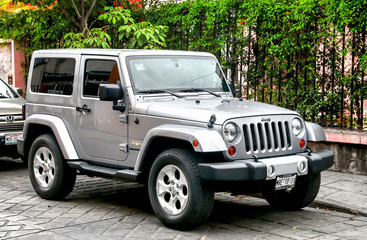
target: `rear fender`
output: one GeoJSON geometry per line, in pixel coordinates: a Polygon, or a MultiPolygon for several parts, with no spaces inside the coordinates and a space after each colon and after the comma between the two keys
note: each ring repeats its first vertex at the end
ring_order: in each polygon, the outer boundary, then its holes
{"type": "Polygon", "coordinates": [[[24,126],[23,133],[23,139],[26,140],[28,132],[28,127],[33,124],[41,125],[46,126],[51,129],[59,145],[63,155],[65,159],[79,159],[78,155],[69,134],[65,124],[61,118],[54,116],[47,115],[43,114],[34,114],[26,119],[24,126]]]}

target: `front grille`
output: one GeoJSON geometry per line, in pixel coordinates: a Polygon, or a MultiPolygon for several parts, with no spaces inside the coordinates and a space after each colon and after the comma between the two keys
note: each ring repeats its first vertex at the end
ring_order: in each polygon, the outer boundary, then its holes
{"type": "Polygon", "coordinates": [[[0,131],[22,131],[23,129],[23,125],[3,125],[5,126],[0,126],[0,131]]]}
{"type": "Polygon", "coordinates": [[[6,118],[12,117],[12,120],[16,122],[18,121],[22,121],[23,119],[22,115],[2,115],[4,116],[0,116],[0,122],[8,122],[8,119],[6,118]]]}
{"type": "Polygon", "coordinates": [[[256,153],[263,152],[261,153],[276,151],[284,151],[288,149],[291,149],[292,145],[289,122],[287,121],[274,121],[270,122],[262,122],[246,124],[243,125],[245,147],[247,154],[253,153],[258,154],[256,153]]]}

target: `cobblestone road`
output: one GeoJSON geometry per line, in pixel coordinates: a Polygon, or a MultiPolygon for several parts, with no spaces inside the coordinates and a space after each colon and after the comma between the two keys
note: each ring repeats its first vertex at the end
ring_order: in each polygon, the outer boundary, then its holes
{"type": "Polygon", "coordinates": [[[290,212],[283,212],[272,209],[264,200],[251,197],[237,198],[225,193],[217,194],[213,211],[208,221],[200,227],[192,231],[182,232],[166,228],[156,218],[153,213],[143,187],[134,183],[107,180],[100,178],[91,178],[83,176],[78,176],[76,185],[72,193],[63,201],[49,201],[39,198],[33,190],[28,177],[27,169],[18,161],[0,160],[0,239],[51,239],[55,240],[86,239],[216,239],[366,239],[367,233],[367,218],[360,216],[309,207],[300,211],[290,212]]]}

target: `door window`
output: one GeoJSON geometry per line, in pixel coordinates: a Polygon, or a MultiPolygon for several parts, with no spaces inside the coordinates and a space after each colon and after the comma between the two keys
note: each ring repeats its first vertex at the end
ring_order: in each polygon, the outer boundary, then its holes
{"type": "Polygon", "coordinates": [[[98,97],[98,90],[100,84],[108,84],[117,83],[117,81],[120,81],[120,78],[116,61],[110,60],[87,60],[84,73],[83,96],[94,97],[98,97]]]}

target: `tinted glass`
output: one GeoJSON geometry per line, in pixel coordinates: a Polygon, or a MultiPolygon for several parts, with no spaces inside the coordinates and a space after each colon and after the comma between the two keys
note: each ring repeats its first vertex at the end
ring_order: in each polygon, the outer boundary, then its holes
{"type": "Polygon", "coordinates": [[[31,86],[31,90],[34,92],[53,94],[67,95],[71,95],[73,91],[73,87],[75,67],[75,59],[69,58],[36,58],[35,61],[32,75],[31,86]]]}
{"type": "Polygon", "coordinates": [[[86,63],[84,75],[84,81],[83,96],[97,97],[98,95],[99,84],[116,83],[120,80],[118,69],[116,61],[110,60],[87,60],[86,63]]]}

